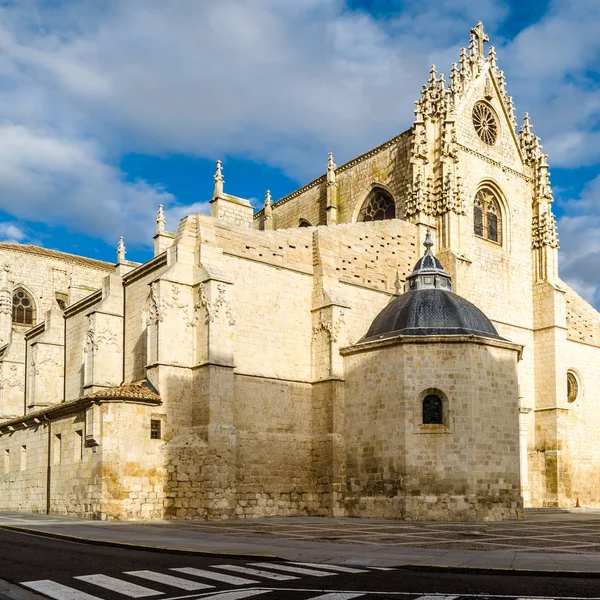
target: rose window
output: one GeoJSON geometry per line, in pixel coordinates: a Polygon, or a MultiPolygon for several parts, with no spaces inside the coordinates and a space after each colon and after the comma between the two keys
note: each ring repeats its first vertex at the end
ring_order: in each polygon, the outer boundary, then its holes
{"type": "Polygon", "coordinates": [[[498,139],[499,126],[497,118],[493,110],[484,102],[477,102],[473,108],[472,117],[475,130],[482,141],[489,145],[494,145],[498,139]]]}

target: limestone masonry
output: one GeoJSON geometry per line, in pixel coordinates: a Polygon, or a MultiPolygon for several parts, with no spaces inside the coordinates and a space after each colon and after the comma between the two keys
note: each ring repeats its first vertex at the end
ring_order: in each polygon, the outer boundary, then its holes
{"type": "Polygon", "coordinates": [[[406,519],[489,520],[521,518],[523,506],[600,506],[600,403],[594,404],[600,384],[600,315],[557,276],[558,247],[547,158],[526,114],[519,129],[493,47],[483,54],[487,37],[478,23],[447,82],[433,68],[416,106],[414,127],[339,167],[330,153],[323,176],[275,202],[267,191],[264,208],[255,213],[249,201],[225,193],[222,167],[218,161],[211,215],[185,216],[174,233],[167,231],[162,206],[158,213],[153,259],[144,264],[128,262],[121,238],[116,265],[27,245],[0,243],[0,510],[23,510],[89,516],[101,519],[222,519],[284,515],[362,516],[406,519]]]}

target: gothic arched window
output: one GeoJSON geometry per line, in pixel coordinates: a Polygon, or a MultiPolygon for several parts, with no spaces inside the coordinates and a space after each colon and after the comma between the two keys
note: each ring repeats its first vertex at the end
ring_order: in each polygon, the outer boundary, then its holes
{"type": "Polygon", "coordinates": [[[35,319],[35,306],[32,298],[23,288],[16,288],[13,293],[12,322],[16,324],[29,325],[34,325],[35,319]]]}
{"type": "Polygon", "coordinates": [[[473,213],[473,226],[475,235],[496,243],[502,244],[502,220],[499,202],[497,196],[491,189],[486,187],[478,191],[475,197],[473,213]]]}
{"type": "Polygon", "coordinates": [[[359,214],[358,221],[371,221],[393,219],[396,215],[396,209],[394,199],[388,192],[381,188],[376,187],[371,191],[363,204],[359,214]]]}
{"type": "Polygon", "coordinates": [[[422,422],[424,424],[443,424],[443,401],[439,396],[431,394],[423,398],[422,409],[423,407],[422,422]]]}
{"type": "Polygon", "coordinates": [[[301,218],[300,218],[298,227],[312,227],[312,224],[307,219],[301,218]]]}

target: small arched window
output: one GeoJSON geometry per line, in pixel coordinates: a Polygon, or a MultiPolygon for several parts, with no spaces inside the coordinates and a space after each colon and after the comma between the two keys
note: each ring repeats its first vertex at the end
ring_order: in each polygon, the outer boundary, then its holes
{"type": "Polygon", "coordinates": [[[567,371],[567,398],[569,403],[573,402],[578,398],[579,394],[579,386],[577,378],[572,371],[567,371]]]}
{"type": "Polygon", "coordinates": [[[381,188],[376,187],[371,191],[363,204],[359,214],[358,221],[371,221],[393,219],[396,215],[396,209],[394,199],[388,192],[381,188]]]}
{"type": "Polygon", "coordinates": [[[439,396],[431,394],[423,398],[422,409],[422,424],[436,424],[443,425],[443,401],[439,396]]]}
{"type": "Polygon", "coordinates": [[[16,324],[33,326],[35,322],[35,307],[32,297],[22,288],[16,288],[13,293],[12,322],[16,324]]]}
{"type": "Polygon", "coordinates": [[[300,218],[298,227],[312,227],[312,225],[307,219],[301,218],[300,218]]]}
{"type": "Polygon", "coordinates": [[[486,187],[477,192],[474,203],[473,216],[473,225],[475,235],[496,243],[502,244],[502,220],[500,208],[500,204],[496,195],[491,189],[486,187]]]}

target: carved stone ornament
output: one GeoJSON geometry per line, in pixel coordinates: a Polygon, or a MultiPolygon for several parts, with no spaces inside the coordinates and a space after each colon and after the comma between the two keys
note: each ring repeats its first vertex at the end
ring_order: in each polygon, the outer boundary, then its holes
{"type": "Polygon", "coordinates": [[[539,217],[534,216],[532,226],[532,247],[535,249],[547,246],[554,248],[558,248],[559,246],[556,228],[555,218],[548,205],[547,211],[542,213],[539,217]]]}
{"type": "Polygon", "coordinates": [[[337,321],[334,323],[330,320],[325,320],[324,311],[320,309],[319,314],[319,320],[317,325],[313,329],[313,339],[316,339],[321,332],[325,332],[332,343],[336,343],[338,339],[340,331],[345,323],[345,316],[344,311],[340,311],[337,321]]]}
{"type": "Polygon", "coordinates": [[[214,322],[216,319],[224,317],[229,326],[233,326],[236,322],[233,314],[233,310],[230,303],[226,298],[226,285],[221,283],[217,285],[217,297],[213,303],[206,294],[206,288],[203,282],[199,288],[199,299],[200,305],[204,307],[205,311],[205,323],[214,322]]]}
{"type": "Polygon", "coordinates": [[[157,281],[150,284],[148,323],[150,325],[157,325],[158,323],[163,321],[164,315],[164,307],[162,306],[158,297],[158,290],[157,292],[158,285],[157,281]]]}

